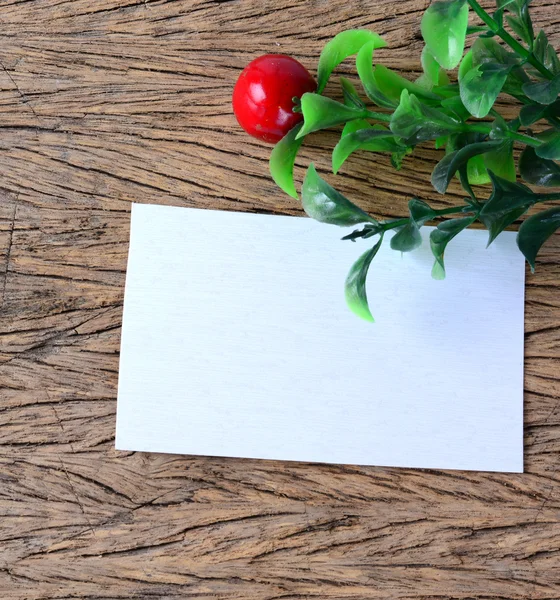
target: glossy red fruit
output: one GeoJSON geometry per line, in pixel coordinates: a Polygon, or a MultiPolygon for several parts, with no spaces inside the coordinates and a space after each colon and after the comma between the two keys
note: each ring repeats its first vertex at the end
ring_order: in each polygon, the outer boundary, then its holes
{"type": "Polygon", "coordinates": [[[289,56],[278,54],[268,54],[253,60],[242,72],[234,88],[233,95],[233,111],[240,125],[247,133],[265,142],[276,143],[303,118],[301,113],[294,113],[292,109],[294,105],[293,97],[300,97],[306,92],[316,91],[316,82],[307,70],[297,61],[289,56]]]}

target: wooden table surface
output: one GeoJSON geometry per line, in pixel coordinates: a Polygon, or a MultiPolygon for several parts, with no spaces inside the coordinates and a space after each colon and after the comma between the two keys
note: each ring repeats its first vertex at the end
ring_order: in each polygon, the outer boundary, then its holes
{"type": "MultiPolygon", "coordinates": [[[[410,598],[560,599],[560,236],[556,235],[543,251],[535,276],[528,276],[526,309],[525,426],[526,474],[518,475],[314,465],[117,452],[113,449],[120,333],[131,201],[300,215],[300,205],[276,189],[268,174],[268,148],[240,132],[230,110],[230,94],[238,73],[249,60],[265,52],[292,53],[313,71],[323,42],[346,27],[370,27],[385,36],[391,47],[382,53],[387,66],[417,72],[420,48],[419,21],[427,0],[278,1],[176,0],[2,0],[0,7],[0,300],[0,598],[5,600],[234,598],[247,600],[410,598]]],[[[336,185],[378,216],[405,215],[405,201],[414,194],[441,207],[457,201],[457,186],[443,199],[428,184],[437,153],[420,148],[397,174],[383,156],[355,155],[336,179],[336,185]]],[[[335,135],[313,135],[298,160],[297,178],[312,159],[326,172],[335,135]]],[[[559,4],[553,0],[534,1],[535,23],[546,26],[556,47],[560,46],[559,4]]]]}

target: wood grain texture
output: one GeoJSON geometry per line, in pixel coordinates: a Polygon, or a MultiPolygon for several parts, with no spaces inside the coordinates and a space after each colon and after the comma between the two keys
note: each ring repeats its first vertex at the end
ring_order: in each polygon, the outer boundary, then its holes
{"type": "MultiPolygon", "coordinates": [[[[528,276],[526,314],[526,474],[512,475],[312,465],[115,452],[113,448],[119,342],[131,201],[299,215],[299,204],[276,190],[266,171],[269,149],[241,133],[230,111],[230,92],[240,70],[251,59],[267,51],[292,53],[312,70],[324,41],[345,27],[370,27],[387,37],[390,48],[382,50],[385,64],[410,72],[419,70],[419,21],[427,0],[357,0],[350,3],[321,0],[236,1],[218,0],[1,0],[0,5],[0,598],[8,600],[85,600],[209,598],[257,600],[290,599],[559,599],[560,595],[560,238],[557,234],[540,255],[536,276],[528,276]]],[[[457,201],[457,186],[445,198],[435,195],[428,180],[437,153],[422,148],[395,174],[385,157],[352,156],[335,185],[377,216],[404,215],[406,199],[414,194],[442,206],[457,201]]],[[[298,159],[297,178],[311,159],[326,173],[335,135],[313,135],[298,159]]],[[[550,0],[533,1],[535,24],[546,27],[557,49],[560,44],[559,4],[550,0]]]]}

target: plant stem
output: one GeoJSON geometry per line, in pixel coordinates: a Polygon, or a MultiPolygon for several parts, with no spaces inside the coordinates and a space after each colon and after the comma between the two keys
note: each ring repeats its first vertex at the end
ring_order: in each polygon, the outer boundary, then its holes
{"type": "MultiPolygon", "coordinates": [[[[530,146],[537,147],[543,143],[542,141],[527,135],[516,132],[516,131],[509,130],[504,133],[509,138],[523,143],[530,146]]],[[[465,131],[489,134],[493,128],[490,125],[480,124],[469,124],[467,123],[465,127],[465,131]]],[[[516,120],[513,120],[514,126],[519,126],[516,120]]]]}
{"type": "Polygon", "coordinates": [[[553,74],[539,61],[535,57],[530,51],[523,46],[497,23],[480,5],[476,0],[467,0],[469,4],[474,11],[489,28],[497,35],[519,55],[532,65],[536,69],[547,79],[553,79],[553,74]]]}
{"type": "Polygon", "coordinates": [[[391,114],[383,113],[372,111],[367,110],[365,116],[364,114],[364,118],[368,118],[375,119],[386,122],[390,122],[391,120],[391,114]]]}
{"type": "MultiPolygon", "coordinates": [[[[390,221],[382,222],[379,224],[383,226],[383,231],[386,231],[392,229],[405,225],[410,221],[410,217],[403,218],[390,221]]],[[[435,210],[435,216],[440,216],[457,213],[463,212],[465,205],[461,206],[457,206],[439,210],[435,210]]]]}
{"type": "Polygon", "coordinates": [[[464,132],[474,132],[478,133],[489,134],[492,129],[491,125],[479,124],[465,123],[464,128],[464,132]]]}
{"type": "Polygon", "coordinates": [[[539,147],[543,142],[539,140],[523,134],[512,131],[508,131],[507,136],[512,139],[533,147],[539,147]]]}
{"type": "Polygon", "coordinates": [[[537,194],[535,195],[539,198],[535,201],[537,202],[543,202],[556,200],[560,200],[560,192],[556,193],[549,193],[537,194]]]}

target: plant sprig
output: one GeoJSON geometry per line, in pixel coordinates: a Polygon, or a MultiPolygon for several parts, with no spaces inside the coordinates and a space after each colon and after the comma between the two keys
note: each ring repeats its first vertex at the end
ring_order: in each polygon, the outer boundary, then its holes
{"type": "MultiPolygon", "coordinates": [[[[362,318],[373,320],[367,300],[365,282],[371,263],[380,248],[386,231],[395,230],[390,243],[392,249],[406,253],[421,245],[420,228],[426,223],[453,214],[453,219],[440,221],[429,237],[435,261],[432,276],[437,279],[445,278],[444,250],[449,242],[477,220],[489,230],[489,244],[505,229],[540,202],[560,200],[560,192],[538,193],[517,181],[513,144],[524,147],[518,163],[520,177],[528,183],[549,187],[560,187],[560,60],[543,30],[535,33],[529,11],[530,0],[496,0],[496,10],[491,15],[475,0],[438,0],[430,5],[422,18],[421,29],[425,44],[421,59],[423,73],[414,83],[373,60],[376,52],[387,45],[381,37],[368,30],[348,30],[337,35],[325,47],[319,60],[317,93],[304,93],[298,108],[303,114],[303,122],[287,134],[272,151],[270,166],[274,180],[284,191],[298,198],[292,172],[298,150],[307,134],[343,124],[341,139],[333,151],[332,164],[335,174],[354,151],[390,152],[392,164],[399,170],[403,158],[419,144],[430,141],[446,152],[432,173],[432,185],[443,194],[456,175],[467,194],[463,205],[435,211],[423,200],[413,199],[408,202],[408,216],[387,221],[377,221],[329,185],[310,165],[302,187],[302,200],[305,211],[314,219],[339,226],[362,225],[342,238],[352,241],[377,237],[377,241],[352,267],[346,282],[346,298],[351,309],[362,318]],[[347,79],[341,78],[343,104],[322,95],[333,70],[344,60],[355,54],[356,66],[367,102],[347,79]],[[519,101],[519,115],[507,123],[493,107],[501,93],[519,101]],[[492,184],[491,196],[484,202],[475,195],[472,185],[492,184]],[[468,27],[469,6],[482,23],[468,27]],[[465,54],[465,43],[468,35],[479,35],[465,54]],[[456,83],[448,72],[458,68],[456,83]]],[[[553,207],[529,217],[520,227],[517,240],[520,249],[534,271],[536,255],[543,244],[560,226],[560,207],[553,207]]]]}

